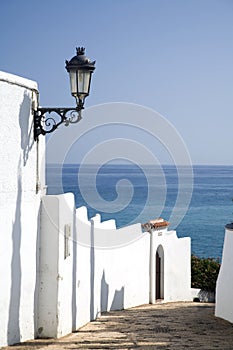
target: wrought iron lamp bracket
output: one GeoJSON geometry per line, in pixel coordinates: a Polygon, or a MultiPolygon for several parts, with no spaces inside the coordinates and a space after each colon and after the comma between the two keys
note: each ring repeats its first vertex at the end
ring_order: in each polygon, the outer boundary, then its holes
{"type": "Polygon", "coordinates": [[[76,108],[72,107],[73,108],[39,108],[34,111],[34,141],[38,140],[39,135],[44,135],[52,132],[57,129],[60,124],[64,123],[65,126],[68,126],[70,124],[79,122],[81,119],[81,111],[84,107],[82,105],[78,105],[76,108]],[[57,116],[55,119],[54,115],[50,115],[54,112],[57,116]]]}

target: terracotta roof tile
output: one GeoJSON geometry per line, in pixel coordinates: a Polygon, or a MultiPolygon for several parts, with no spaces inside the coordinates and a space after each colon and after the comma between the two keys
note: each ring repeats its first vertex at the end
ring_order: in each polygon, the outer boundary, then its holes
{"type": "Polygon", "coordinates": [[[148,222],[144,224],[142,224],[142,228],[146,230],[151,230],[155,229],[164,228],[169,226],[169,222],[161,218],[156,218],[158,219],[151,220],[148,222]]]}

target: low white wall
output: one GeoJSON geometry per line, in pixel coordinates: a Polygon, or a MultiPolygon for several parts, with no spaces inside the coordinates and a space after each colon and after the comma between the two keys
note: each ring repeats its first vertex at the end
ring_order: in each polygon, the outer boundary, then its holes
{"type": "Polygon", "coordinates": [[[72,194],[54,196],[44,196],[42,200],[41,229],[41,235],[40,276],[38,314],[38,324],[37,328],[39,337],[59,337],[79,328],[91,320],[95,319],[102,311],[122,309],[142,304],[149,303],[149,276],[148,272],[149,264],[149,233],[141,233],[141,224],[133,225],[119,230],[108,228],[116,226],[113,221],[101,223],[99,215],[88,221],[86,207],[78,208],[74,222],[73,242],[69,257],[64,260],[64,226],[72,222],[74,218],[74,198],[72,194]],[[116,246],[119,240],[123,243],[126,239],[132,243],[116,246]],[[101,242],[105,247],[100,247],[101,242]]]}
{"type": "Polygon", "coordinates": [[[149,276],[148,272],[149,260],[149,234],[142,234],[141,229],[141,225],[133,225],[118,230],[110,228],[115,226],[114,222],[110,221],[101,223],[98,216],[88,221],[85,207],[77,209],[77,219],[76,223],[77,233],[77,299],[77,308],[76,329],[80,327],[91,320],[93,320],[104,311],[117,310],[143,304],[148,303],[149,299],[149,276]],[[126,239],[133,243],[120,245],[119,242],[126,242],[126,239]]]}
{"type": "Polygon", "coordinates": [[[74,257],[73,250],[74,215],[75,211],[73,194],[57,195],[59,196],[44,196],[42,200],[41,225],[40,250],[39,290],[38,299],[38,313],[37,336],[42,338],[49,337],[59,337],[72,332],[73,307],[72,303],[73,297],[73,262],[74,257]]]}
{"type": "Polygon", "coordinates": [[[233,323],[233,253],[232,255],[233,249],[233,224],[228,224],[230,225],[226,225],[224,243],[221,266],[216,286],[216,298],[215,315],[233,323]]]}
{"type": "Polygon", "coordinates": [[[163,292],[165,301],[192,300],[191,293],[190,238],[178,239],[175,231],[160,230],[152,233],[142,232],[140,223],[119,229],[115,229],[115,222],[111,220],[103,223],[99,214],[88,221],[87,211],[85,207],[78,208],[74,217],[74,198],[72,194],[66,194],[57,196],[44,196],[42,203],[41,252],[40,288],[38,333],[40,337],[58,337],[79,328],[105,311],[122,309],[148,303],[151,295],[151,302],[156,301],[155,287],[153,296],[149,293],[151,284],[156,287],[156,275],[151,266],[156,264],[156,252],[158,247],[163,250],[163,292]],[[64,226],[73,221],[73,243],[69,258],[65,260],[62,254],[64,250],[64,226]],[[152,251],[150,248],[152,241],[153,245],[152,251]]]}
{"type": "Polygon", "coordinates": [[[36,311],[38,278],[36,273],[38,265],[38,228],[41,192],[44,186],[44,140],[42,139],[37,150],[33,137],[33,127],[32,104],[36,102],[37,84],[32,81],[6,73],[0,72],[0,111],[1,127],[0,152],[0,242],[0,346],[14,343],[34,338],[34,315],[36,311]],[[36,193],[37,177],[41,185],[39,193],[36,193]]]}
{"type": "Polygon", "coordinates": [[[75,317],[73,324],[73,330],[77,329],[87,323],[91,320],[91,297],[93,301],[93,291],[91,295],[91,282],[93,279],[94,273],[92,265],[92,252],[90,247],[91,237],[91,224],[88,220],[86,207],[81,207],[76,210],[76,238],[74,244],[74,248],[75,260],[74,258],[76,282],[74,286],[75,288],[74,294],[76,298],[75,301],[75,308],[76,312],[75,317]],[[83,240],[82,239],[83,244],[80,244],[77,237],[79,237],[84,231],[83,240]]]}
{"type": "Polygon", "coordinates": [[[191,253],[191,241],[189,237],[181,238],[178,239],[175,231],[171,231],[166,237],[164,245],[165,262],[164,297],[164,301],[187,301],[191,300],[191,292],[190,288],[191,284],[191,263],[190,259],[191,253]]]}
{"type": "MultiPolygon", "coordinates": [[[[123,242],[126,237],[129,241],[125,244],[118,246],[111,245],[104,249],[98,248],[94,250],[96,264],[95,269],[95,295],[97,299],[95,314],[99,312],[127,308],[149,302],[149,276],[148,272],[149,264],[149,233],[142,234],[141,229],[141,225],[137,224],[116,230],[110,230],[106,232],[106,236],[112,236],[112,241],[115,245],[115,236],[123,242]]],[[[93,234],[101,236],[104,230],[99,229],[95,229],[93,234]]]]}

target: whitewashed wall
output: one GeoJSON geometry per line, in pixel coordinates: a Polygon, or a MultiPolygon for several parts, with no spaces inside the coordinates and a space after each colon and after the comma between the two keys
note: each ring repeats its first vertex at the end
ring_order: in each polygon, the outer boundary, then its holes
{"type": "Polygon", "coordinates": [[[166,301],[188,301],[193,300],[191,294],[190,285],[191,287],[191,239],[188,237],[181,238],[177,238],[175,230],[170,234],[174,237],[168,237],[165,251],[165,255],[167,262],[165,259],[165,273],[164,288],[165,292],[164,299],[166,301]]]}
{"type": "MultiPolygon", "coordinates": [[[[91,250],[90,254],[91,270],[91,320],[103,311],[116,310],[127,308],[149,302],[149,276],[148,272],[149,262],[149,233],[142,234],[141,229],[141,224],[126,227],[119,230],[95,228],[91,232],[91,250]]],[[[80,265],[80,260],[76,262],[80,265]]]]}
{"type": "Polygon", "coordinates": [[[36,309],[36,299],[37,277],[36,272],[38,265],[38,232],[37,225],[39,221],[40,193],[36,194],[37,172],[37,159],[39,164],[38,174],[42,190],[44,185],[44,140],[40,141],[38,153],[33,137],[32,121],[32,101],[36,102],[37,84],[32,81],[6,73],[0,71],[0,114],[1,126],[0,151],[0,269],[0,346],[34,338],[34,313],[36,309]]]}
{"type": "Polygon", "coordinates": [[[230,225],[226,225],[224,243],[221,266],[216,286],[216,298],[215,311],[215,315],[233,323],[233,253],[232,255],[233,249],[233,224],[228,224],[230,225]]]}
{"type": "Polygon", "coordinates": [[[178,238],[175,231],[170,231],[166,228],[163,228],[152,231],[151,235],[150,256],[150,303],[155,303],[156,299],[156,283],[157,285],[156,276],[156,252],[158,251],[159,255],[161,258],[161,270],[160,285],[161,297],[165,302],[174,301],[188,301],[192,300],[191,287],[191,241],[189,237],[182,238],[178,238]]]}
{"type": "Polygon", "coordinates": [[[42,337],[59,337],[72,332],[72,315],[73,281],[73,261],[74,257],[73,250],[73,242],[72,238],[74,229],[74,199],[72,193],[58,196],[45,196],[42,200],[41,225],[40,245],[39,282],[38,305],[38,309],[37,336],[42,337]]]}
{"type": "Polygon", "coordinates": [[[88,220],[86,207],[81,207],[76,210],[76,234],[74,238],[75,243],[74,246],[74,253],[76,260],[74,264],[76,270],[75,275],[76,280],[74,286],[75,304],[74,302],[75,316],[73,322],[73,330],[77,329],[87,323],[91,320],[91,311],[93,308],[93,304],[90,304],[94,302],[93,289],[91,294],[91,287],[93,284],[94,277],[94,273],[92,257],[93,252],[90,247],[91,237],[91,224],[88,220]],[[81,234],[83,238],[83,244],[78,244],[77,237],[81,234]]]}
{"type": "Polygon", "coordinates": [[[149,261],[149,233],[142,234],[140,224],[116,230],[114,221],[112,220],[101,223],[99,214],[89,221],[87,217],[87,211],[85,207],[77,209],[76,218],[73,226],[72,221],[74,217],[74,198],[72,194],[54,196],[44,196],[42,200],[41,231],[40,282],[40,288],[38,308],[38,321],[37,336],[42,337],[59,337],[79,328],[91,320],[93,320],[103,311],[121,309],[142,304],[149,302],[149,277],[148,273],[149,261]],[[72,225],[73,236],[70,245],[70,256],[64,259],[64,226],[68,224],[72,225]],[[132,244],[116,246],[119,240],[123,242],[127,239],[134,240],[132,244]],[[113,239],[114,247],[109,246],[113,239]],[[102,242],[104,247],[99,246],[102,242]]]}
{"type": "Polygon", "coordinates": [[[155,273],[156,265],[155,255],[158,247],[163,250],[164,260],[164,271],[163,296],[165,301],[192,300],[191,292],[190,238],[177,239],[176,232],[164,229],[150,233],[142,233],[140,224],[133,225],[120,229],[116,229],[114,220],[102,222],[99,214],[88,221],[87,210],[84,206],[76,210],[76,218],[72,227],[73,233],[73,242],[69,258],[64,260],[64,225],[71,223],[74,213],[74,196],[69,194],[54,196],[43,196],[41,244],[41,262],[39,310],[38,337],[58,337],[79,328],[105,311],[122,309],[148,303],[149,301],[154,302],[156,297],[155,290],[156,284],[155,273]],[[153,243],[153,249],[149,248],[153,243]]]}

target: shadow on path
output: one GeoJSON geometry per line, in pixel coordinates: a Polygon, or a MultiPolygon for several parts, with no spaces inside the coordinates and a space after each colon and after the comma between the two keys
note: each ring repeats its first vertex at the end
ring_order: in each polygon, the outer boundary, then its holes
{"type": "Polygon", "coordinates": [[[147,305],[120,311],[112,311],[104,314],[97,320],[89,323],[78,331],[58,340],[33,341],[24,343],[19,346],[8,347],[3,349],[24,350],[42,349],[53,350],[78,349],[134,349],[138,348],[147,349],[197,349],[199,348],[208,350],[217,349],[232,350],[233,338],[233,325],[225,321],[214,316],[214,304],[196,303],[186,303],[164,303],[152,305],[147,305]]]}

